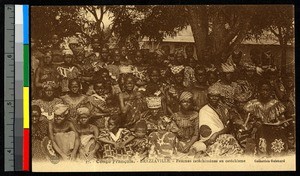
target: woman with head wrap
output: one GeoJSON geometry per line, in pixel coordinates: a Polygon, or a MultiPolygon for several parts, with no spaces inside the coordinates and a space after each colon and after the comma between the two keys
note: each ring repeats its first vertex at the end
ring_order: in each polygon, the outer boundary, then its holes
{"type": "Polygon", "coordinates": [[[57,104],[54,108],[54,120],[49,123],[49,137],[51,141],[51,144],[56,153],[64,160],[75,160],[76,158],[77,151],[79,147],[79,137],[78,133],[73,124],[73,123],[67,120],[67,116],[69,111],[69,107],[67,105],[63,104],[57,104]]]}
{"type": "Polygon", "coordinates": [[[163,82],[161,73],[159,68],[151,67],[148,71],[149,77],[149,81],[147,84],[145,88],[145,92],[146,96],[151,97],[153,96],[160,97],[162,101],[162,110],[165,114],[166,112],[166,84],[163,82]]]}
{"type": "Polygon", "coordinates": [[[181,94],[179,99],[180,101],[180,111],[172,115],[172,118],[175,122],[179,129],[179,130],[176,134],[177,137],[179,141],[178,150],[180,152],[186,153],[189,152],[193,145],[198,139],[199,131],[199,122],[198,113],[195,111],[193,111],[193,94],[190,92],[186,91],[181,94]]]}
{"type": "Polygon", "coordinates": [[[234,102],[235,102],[233,107],[231,107],[229,114],[232,126],[231,134],[233,134],[238,141],[240,145],[245,151],[245,153],[252,153],[252,155],[254,150],[253,145],[253,125],[255,121],[249,116],[250,114],[246,112],[243,108],[246,103],[251,99],[252,95],[252,91],[248,89],[245,89],[245,87],[239,87],[234,90],[234,102]]]}
{"type": "Polygon", "coordinates": [[[140,119],[145,120],[147,125],[148,131],[149,132],[156,131],[158,128],[158,123],[161,117],[165,115],[165,114],[162,108],[162,98],[159,96],[150,96],[145,98],[147,106],[147,110],[143,111],[140,115],[140,119]]]}
{"type": "Polygon", "coordinates": [[[167,107],[167,113],[172,115],[173,114],[179,111],[179,97],[182,92],[187,88],[183,86],[184,76],[184,66],[175,66],[170,68],[170,74],[172,80],[172,84],[167,88],[166,89],[167,107]]]}
{"type": "Polygon", "coordinates": [[[57,84],[55,82],[51,81],[47,81],[42,84],[42,95],[41,99],[34,100],[32,101],[32,105],[38,105],[41,109],[42,116],[45,116],[48,120],[52,120],[54,115],[53,113],[54,109],[54,106],[63,102],[60,98],[56,98],[55,95],[55,89],[57,86],[57,84]]]}
{"type": "Polygon", "coordinates": [[[227,126],[229,122],[228,117],[228,110],[221,106],[220,105],[221,87],[216,84],[212,85],[214,86],[209,87],[208,92],[208,104],[201,108],[199,112],[199,117],[200,137],[200,141],[196,142],[195,145],[200,145],[200,143],[204,143],[207,149],[206,151],[207,155],[212,156],[217,156],[215,157],[223,156],[240,155],[243,151],[236,140],[232,135],[228,134],[228,130],[227,126]]]}
{"type": "Polygon", "coordinates": [[[89,120],[91,116],[90,111],[87,107],[82,107],[77,109],[77,113],[78,117],[77,119],[78,123],[77,130],[79,134],[80,141],[79,154],[79,158],[83,160],[89,161],[95,158],[96,156],[96,152],[98,151],[99,147],[98,142],[97,144],[96,139],[99,135],[99,132],[97,127],[96,126],[91,124],[89,120]]]}

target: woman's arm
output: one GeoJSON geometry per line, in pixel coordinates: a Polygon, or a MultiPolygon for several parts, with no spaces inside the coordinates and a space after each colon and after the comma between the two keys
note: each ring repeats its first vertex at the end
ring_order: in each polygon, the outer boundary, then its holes
{"type": "Polygon", "coordinates": [[[228,128],[225,127],[225,128],[220,131],[213,134],[208,140],[204,142],[206,145],[210,145],[214,143],[218,137],[222,134],[226,134],[228,132],[228,128]]]}
{"type": "Polygon", "coordinates": [[[98,140],[104,143],[115,145],[116,143],[105,138],[100,137],[99,139],[98,137],[98,140]]]}
{"type": "Polygon", "coordinates": [[[76,156],[80,143],[79,135],[76,129],[75,130],[75,126],[70,122],[69,121],[69,126],[72,132],[73,130],[75,133],[75,138],[74,149],[72,151],[71,156],[71,160],[74,160],[76,156]]]}
{"type": "MultiPolygon", "coordinates": [[[[186,144],[184,151],[184,152],[188,152],[191,146],[197,141],[198,141],[199,137],[199,120],[197,117],[194,123],[193,121],[194,125],[194,132],[193,136],[192,136],[190,141],[186,144]]],[[[197,116],[198,118],[198,115],[197,116]]]]}
{"type": "Polygon", "coordinates": [[[84,81],[92,81],[93,77],[91,76],[83,76],[80,78],[84,81]]]}
{"type": "MultiPolygon", "coordinates": [[[[92,130],[95,137],[98,137],[99,135],[99,131],[97,127],[93,125],[92,126],[92,130]]],[[[98,151],[99,147],[99,145],[96,141],[95,146],[95,148],[89,153],[96,153],[94,152],[98,151]]]]}
{"type": "Polygon", "coordinates": [[[127,112],[130,106],[131,105],[125,105],[124,99],[124,95],[125,94],[121,93],[119,95],[119,100],[121,112],[124,114],[127,112]]]}

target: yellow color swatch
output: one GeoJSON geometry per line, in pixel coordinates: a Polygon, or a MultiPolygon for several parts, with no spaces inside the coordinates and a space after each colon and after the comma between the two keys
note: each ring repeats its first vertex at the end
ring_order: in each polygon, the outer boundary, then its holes
{"type": "Polygon", "coordinates": [[[29,127],[29,87],[23,87],[23,127],[24,129],[28,129],[29,127]]]}

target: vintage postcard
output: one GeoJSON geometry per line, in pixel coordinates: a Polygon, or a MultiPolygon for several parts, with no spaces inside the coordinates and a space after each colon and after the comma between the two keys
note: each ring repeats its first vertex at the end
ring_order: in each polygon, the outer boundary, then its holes
{"type": "Polygon", "coordinates": [[[296,171],[295,104],[295,48],[294,9],[291,5],[111,5],[91,5],[87,6],[30,6],[31,56],[31,135],[32,172],[58,172],[137,171],[296,171]]]}

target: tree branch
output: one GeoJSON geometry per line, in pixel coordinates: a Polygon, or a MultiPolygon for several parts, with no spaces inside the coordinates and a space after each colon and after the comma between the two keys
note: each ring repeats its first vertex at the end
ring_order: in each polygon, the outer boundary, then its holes
{"type": "Polygon", "coordinates": [[[94,17],[97,22],[98,20],[97,15],[95,9],[92,8],[91,10],[88,5],[87,7],[86,5],[86,8],[94,17]]]}
{"type": "Polygon", "coordinates": [[[279,35],[272,27],[271,25],[269,28],[272,33],[277,37],[279,38],[279,35]]]}

